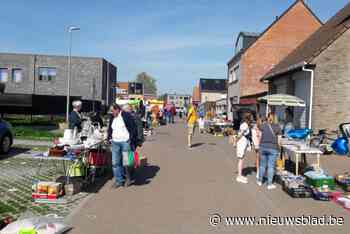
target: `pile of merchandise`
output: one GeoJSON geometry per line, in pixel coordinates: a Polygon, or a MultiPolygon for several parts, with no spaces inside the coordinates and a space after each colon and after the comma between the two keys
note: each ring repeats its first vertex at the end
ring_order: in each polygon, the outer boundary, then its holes
{"type": "Polygon", "coordinates": [[[312,187],[314,199],[324,201],[330,201],[335,194],[335,182],[334,177],[327,175],[323,169],[319,168],[318,169],[312,168],[311,170],[304,173],[304,175],[306,178],[306,182],[312,187]]]}
{"type": "Polygon", "coordinates": [[[56,215],[52,214],[45,216],[35,216],[34,214],[26,213],[21,216],[18,220],[7,225],[7,226],[0,230],[0,234],[54,234],[60,234],[65,233],[72,228],[65,223],[63,218],[56,215]]]}
{"type": "Polygon", "coordinates": [[[304,177],[300,176],[296,176],[291,173],[287,171],[280,171],[277,173],[277,177],[279,182],[282,186],[283,190],[292,197],[295,198],[307,198],[312,197],[312,192],[310,188],[306,183],[304,177]]]}
{"type": "Polygon", "coordinates": [[[32,198],[33,200],[40,199],[44,199],[55,200],[64,195],[64,191],[63,187],[61,183],[54,182],[38,181],[34,181],[32,185],[32,198]]]}
{"type": "Polygon", "coordinates": [[[335,177],[336,178],[336,182],[343,190],[347,192],[348,193],[342,194],[338,195],[340,196],[335,196],[333,199],[333,200],[344,208],[348,210],[350,210],[350,173],[342,173],[344,174],[340,174],[335,177]]]}
{"type": "Polygon", "coordinates": [[[334,177],[330,176],[322,169],[315,166],[311,166],[304,171],[306,171],[303,176],[297,176],[290,172],[286,170],[281,169],[276,171],[276,182],[281,184],[283,190],[293,198],[313,198],[319,201],[332,201],[338,204],[344,208],[350,211],[350,173],[346,173],[340,174],[334,177]],[[336,190],[336,183],[346,192],[341,192],[336,190]]]}
{"type": "Polygon", "coordinates": [[[350,175],[349,173],[345,173],[343,174],[337,175],[336,178],[336,182],[341,188],[342,186],[342,189],[348,192],[350,192],[350,175]]]}

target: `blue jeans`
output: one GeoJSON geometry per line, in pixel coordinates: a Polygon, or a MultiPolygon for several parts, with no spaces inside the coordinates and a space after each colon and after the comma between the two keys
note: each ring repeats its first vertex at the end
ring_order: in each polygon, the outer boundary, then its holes
{"type": "Polygon", "coordinates": [[[275,170],[275,164],[279,151],[275,149],[265,148],[260,148],[260,156],[259,175],[259,181],[263,182],[262,181],[266,171],[266,167],[267,167],[267,171],[268,185],[271,185],[273,181],[273,178],[275,170]]]}
{"type": "Polygon", "coordinates": [[[112,141],[112,166],[113,174],[117,184],[123,184],[125,181],[125,171],[122,163],[123,155],[124,153],[128,154],[130,149],[130,146],[128,142],[116,142],[112,141]]]}
{"type": "Polygon", "coordinates": [[[173,121],[173,117],[172,113],[168,112],[167,113],[167,120],[169,124],[175,122],[173,121]]]}

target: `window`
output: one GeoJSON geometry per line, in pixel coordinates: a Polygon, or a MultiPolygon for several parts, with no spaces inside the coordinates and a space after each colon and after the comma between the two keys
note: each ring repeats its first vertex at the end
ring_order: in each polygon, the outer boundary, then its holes
{"type": "Polygon", "coordinates": [[[0,82],[2,83],[6,83],[8,80],[9,73],[9,69],[5,68],[0,68],[0,82]]]}
{"type": "Polygon", "coordinates": [[[240,78],[240,71],[239,66],[237,66],[234,68],[233,77],[233,82],[238,81],[240,78]]]}
{"type": "Polygon", "coordinates": [[[57,74],[56,68],[50,68],[44,67],[40,67],[39,70],[39,81],[52,81],[56,78],[57,74]]]}
{"type": "Polygon", "coordinates": [[[231,68],[229,70],[229,83],[232,83],[233,81],[234,70],[235,69],[231,68]]]}
{"type": "Polygon", "coordinates": [[[230,83],[238,81],[240,78],[240,72],[239,65],[238,65],[234,67],[229,70],[229,81],[230,83]]]}
{"type": "Polygon", "coordinates": [[[240,36],[238,40],[236,45],[235,52],[236,54],[242,50],[243,48],[243,36],[240,36]]]}
{"type": "Polygon", "coordinates": [[[23,70],[19,68],[16,68],[12,70],[12,81],[16,83],[21,83],[23,79],[23,70]]]}

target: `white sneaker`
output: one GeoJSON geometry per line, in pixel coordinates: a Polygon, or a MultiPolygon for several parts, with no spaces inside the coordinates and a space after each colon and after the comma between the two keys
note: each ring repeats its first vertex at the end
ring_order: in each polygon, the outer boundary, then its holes
{"type": "Polygon", "coordinates": [[[247,184],[248,183],[248,179],[246,177],[242,176],[237,176],[236,179],[237,182],[247,184]]]}
{"type": "Polygon", "coordinates": [[[257,184],[258,186],[262,186],[262,182],[258,180],[257,179],[257,184]]]}
{"type": "Polygon", "coordinates": [[[257,179],[259,179],[259,173],[257,171],[256,178],[257,179]]]}
{"type": "Polygon", "coordinates": [[[276,185],[272,184],[270,185],[268,185],[267,188],[268,190],[272,190],[277,188],[276,185]]]}

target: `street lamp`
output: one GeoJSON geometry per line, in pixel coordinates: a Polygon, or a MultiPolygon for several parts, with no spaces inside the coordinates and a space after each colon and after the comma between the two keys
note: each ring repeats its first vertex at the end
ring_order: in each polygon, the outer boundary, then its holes
{"type": "Polygon", "coordinates": [[[66,112],[66,120],[68,124],[69,119],[69,115],[70,97],[70,88],[71,70],[71,59],[72,41],[72,32],[80,30],[80,28],[78,27],[71,26],[68,28],[69,38],[69,48],[68,65],[68,69],[67,88],[67,95],[66,112]]]}

